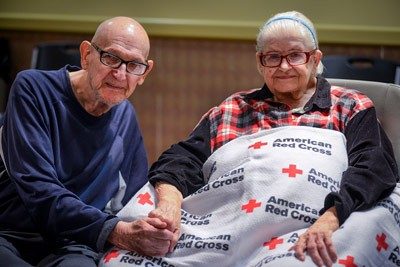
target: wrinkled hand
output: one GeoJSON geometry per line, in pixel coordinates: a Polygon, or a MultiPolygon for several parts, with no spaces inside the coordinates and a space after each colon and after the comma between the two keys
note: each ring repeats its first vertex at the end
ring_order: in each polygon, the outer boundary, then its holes
{"type": "Polygon", "coordinates": [[[163,183],[159,183],[155,186],[158,201],[157,208],[149,213],[148,216],[150,218],[157,218],[163,222],[165,222],[167,225],[166,229],[170,230],[173,234],[173,238],[171,239],[169,248],[169,252],[172,252],[179,238],[180,233],[181,215],[181,205],[183,197],[181,193],[173,186],[169,184],[163,183]]]}
{"type": "Polygon", "coordinates": [[[146,218],[130,222],[124,222],[122,221],[118,222],[116,226],[109,236],[108,241],[119,248],[131,251],[135,251],[143,255],[152,256],[164,256],[169,250],[171,241],[174,237],[174,233],[167,229],[167,223],[164,222],[157,218],[146,218]]]}
{"type": "Polygon", "coordinates": [[[294,246],[289,249],[294,250],[296,258],[304,262],[305,258],[304,252],[306,251],[308,255],[312,258],[313,262],[318,266],[332,266],[337,259],[336,251],[332,242],[332,236],[333,232],[339,228],[339,222],[336,211],[335,207],[331,207],[303,234],[301,235],[299,239],[294,246]]]}
{"type": "Polygon", "coordinates": [[[170,241],[169,248],[169,252],[172,252],[178,240],[180,233],[180,223],[181,215],[180,206],[178,209],[176,206],[165,204],[161,204],[163,205],[160,205],[154,210],[149,213],[149,218],[156,218],[165,223],[167,224],[166,229],[167,229],[173,233],[173,237],[170,241]]]}

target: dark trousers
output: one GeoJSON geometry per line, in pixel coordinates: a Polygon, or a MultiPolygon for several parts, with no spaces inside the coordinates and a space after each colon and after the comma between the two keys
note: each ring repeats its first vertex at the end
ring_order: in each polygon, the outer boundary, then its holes
{"type": "Polygon", "coordinates": [[[79,266],[90,267],[96,267],[99,259],[100,255],[87,246],[81,245],[74,242],[69,243],[61,247],[56,247],[48,245],[38,233],[31,233],[8,231],[0,231],[0,267],[25,267],[29,266],[48,267],[58,266],[67,267],[75,267],[79,266]]]}

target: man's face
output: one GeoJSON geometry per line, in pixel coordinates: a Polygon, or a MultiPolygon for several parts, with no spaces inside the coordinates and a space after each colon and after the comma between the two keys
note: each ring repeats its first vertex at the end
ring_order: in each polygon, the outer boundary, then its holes
{"type": "Polygon", "coordinates": [[[88,77],[91,90],[97,101],[111,107],[120,103],[131,96],[137,86],[142,84],[152,67],[153,61],[146,62],[141,50],[134,44],[123,42],[117,42],[103,47],[97,44],[91,45],[86,48],[90,51],[87,59],[88,61],[88,77]],[[148,64],[149,66],[145,73],[138,75],[127,72],[127,65],[123,63],[117,68],[110,67],[101,62],[100,57],[102,53],[104,62],[104,57],[110,57],[114,56],[116,60],[121,59],[124,61],[133,61],[141,63],[148,64]]]}

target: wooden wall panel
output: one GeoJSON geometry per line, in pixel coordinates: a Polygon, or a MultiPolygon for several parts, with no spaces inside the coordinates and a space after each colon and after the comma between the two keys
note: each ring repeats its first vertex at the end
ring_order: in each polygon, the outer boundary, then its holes
{"type": "Polygon", "coordinates": [[[133,102],[140,115],[143,130],[149,154],[150,161],[152,161],[164,150],[179,139],[185,138],[195,126],[203,114],[213,106],[219,103],[230,94],[236,91],[260,86],[262,81],[256,70],[254,51],[254,45],[250,42],[210,41],[204,40],[182,39],[152,38],[151,58],[155,59],[155,66],[142,87],[139,87],[132,97],[133,102]],[[144,118],[141,114],[147,114],[144,118]]]}
{"type": "MultiPolygon", "coordinates": [[[[255,58],[255,43],[251,41],[194,39],[151,37],[151,47],[150,58],[155,61],[155,67],[143,85],[138,87],[131,98],[138,114],[150,163],[157,159],[161,152],[177,141],[186,137],[197,123],[203,114],[216,105],[233,92],[261,86],[263,82],[256,69],[255,58]]],[[[19,71],[30,67],[32,49],[37,43],[62,40],[75,41],[79,42],[90,37],[86,34],[47,33],[15,31],[0,31],[0,36],[8,39],[10,43],[12,64],[12,78],[19,71]]],[[[321,44],[321,49],[325,55],[332,54],[339,54],[358,55],[384,58],[400,62],[400,47],[394,46],[367,46],[353,45],[321,44]]]]}

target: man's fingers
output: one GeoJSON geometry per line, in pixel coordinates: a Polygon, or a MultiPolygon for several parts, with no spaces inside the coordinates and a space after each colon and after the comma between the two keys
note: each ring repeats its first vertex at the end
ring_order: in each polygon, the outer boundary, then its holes
{"type": "Polygon", "coordinates": [[[139,244],[137,252],[138,252],[143,255],[156,256],[165,256],[168,252],[170,242],[169,240],[151,239],[142,239],[142,243],[140,244],[139,244]]]}
{"type": "Polygon", "coordinates": [[[109,240],[111,243],[123,249],[137,252],[143,255],[156,256],[163,256],[169,252],[170,244],[174,237],[174,233],[165,228],[161,229],[153,226],[153,225],[160,226],[162,222],[156,218],[146,218],[128,222],[119,221],[116,226],[110,235],[109,240]]]}

